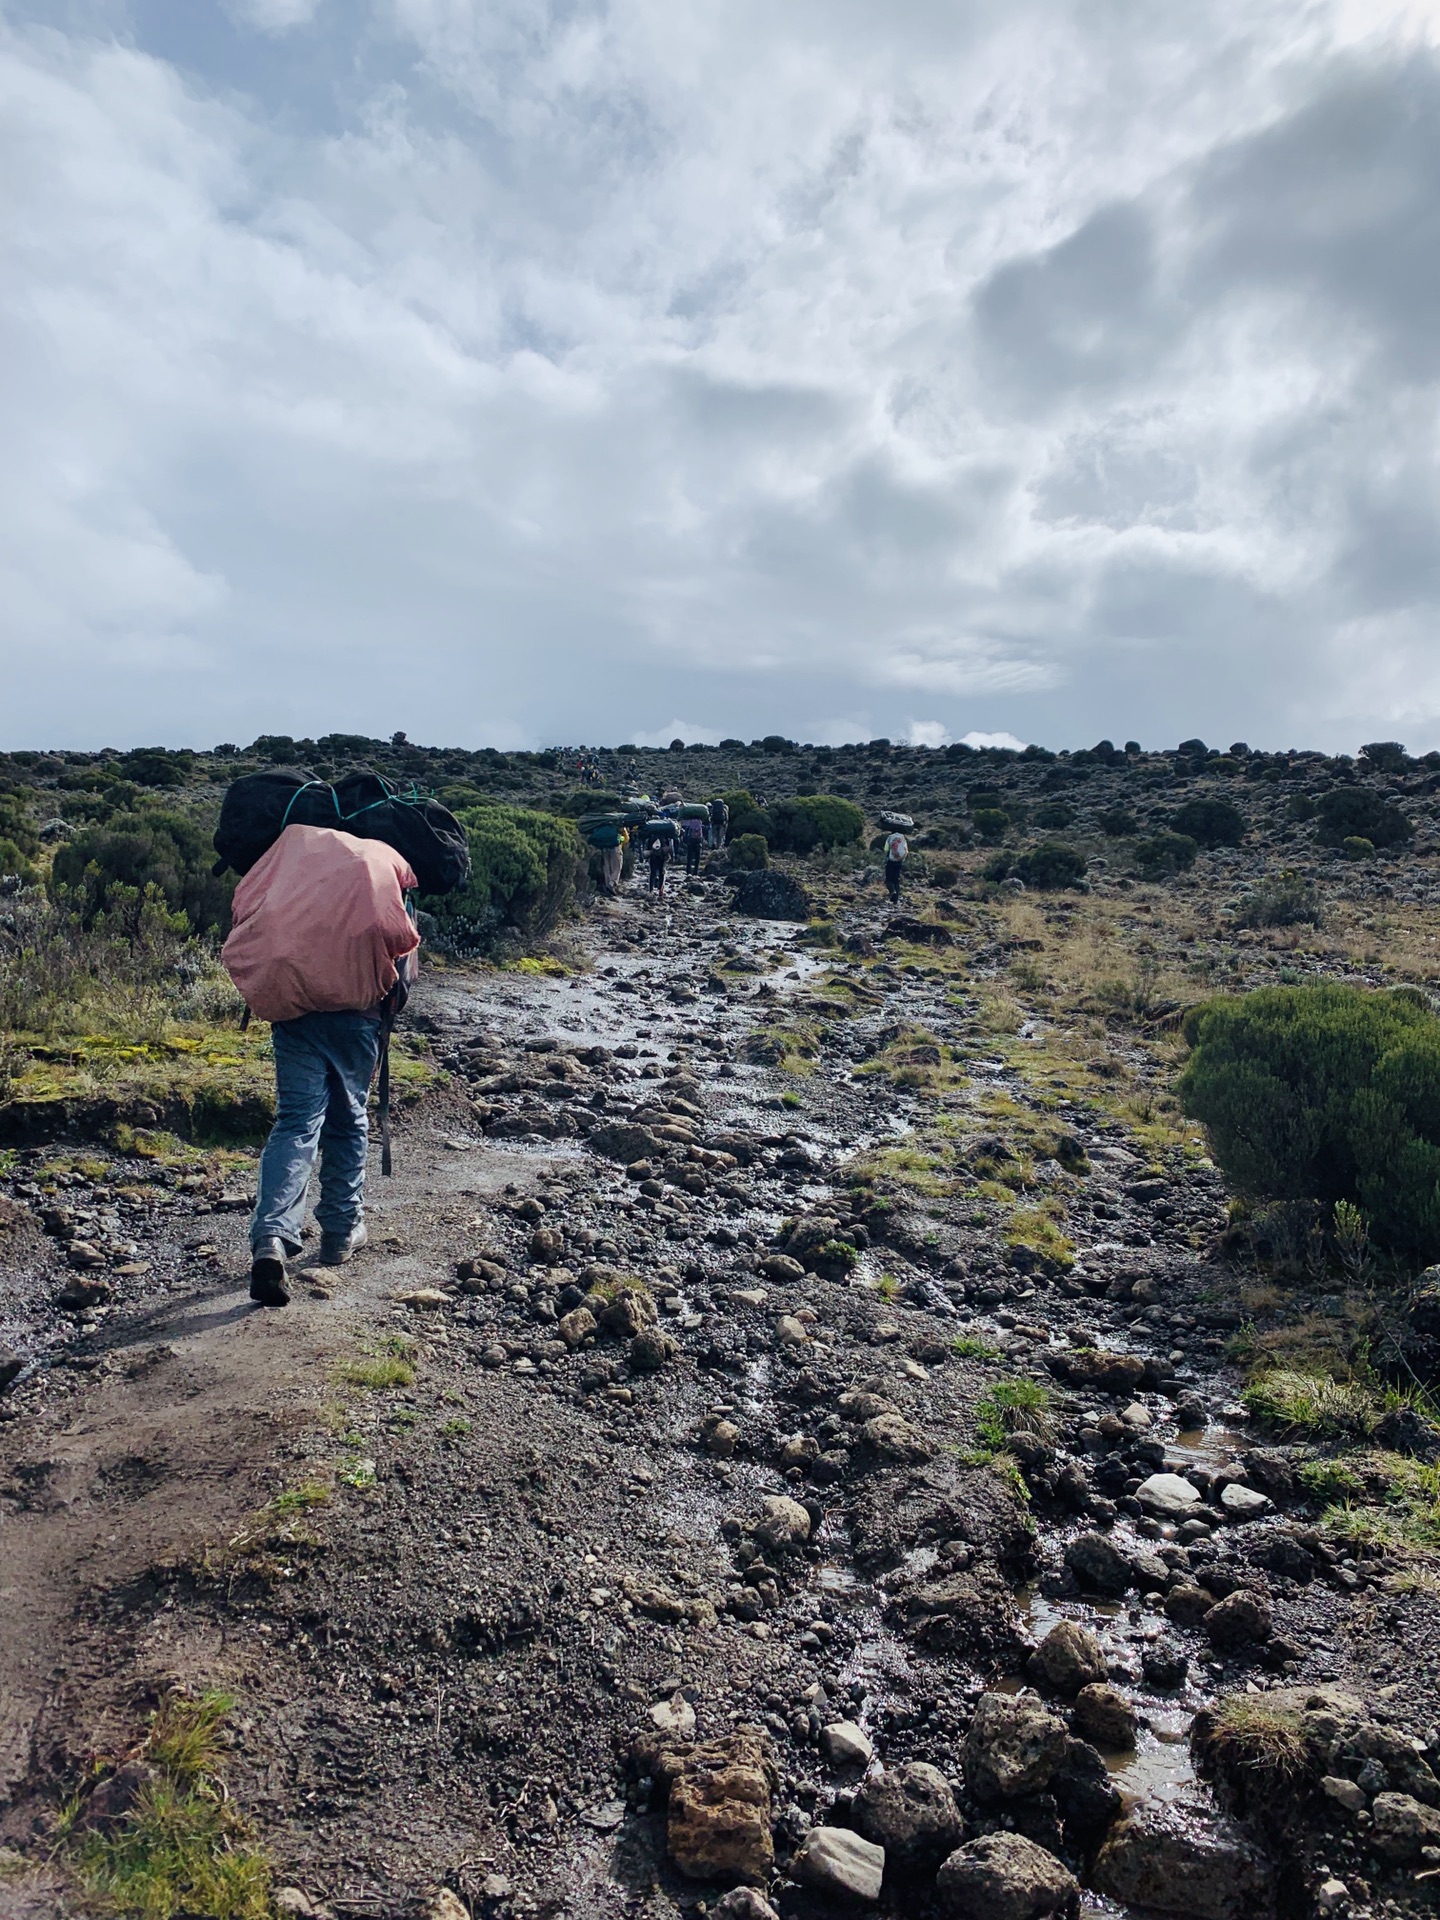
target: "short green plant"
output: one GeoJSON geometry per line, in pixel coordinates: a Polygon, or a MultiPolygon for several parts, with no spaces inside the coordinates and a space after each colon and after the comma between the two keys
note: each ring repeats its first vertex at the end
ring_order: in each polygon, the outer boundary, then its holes
{"type": "Polygon", "coordinates": [[[395,1355],[377,1355],[341,1362],[337,1369],[338,1377],[345,1384],[371,1392],[412,1385],[415,1377],[414,1368],[409,1360],[395,1355]]]}
{"type": "Polygon", "coordinates": [[[1026,885],[1042,890],[1057,890],[1076,886],[1085,878],[1088,862],[1076,849],[1058,842],[1045,842],[1025,852],[1015,861],[1014,872],[1026,885]]]}
{"type": "Polygon", "coordinates": [[[1327,1376],[1279,1368],[1250,1383],[1241,1393],[1244,1403],[1255,1417],[1285,1433],[1334,1438],[1364,1438],[1373,1433],[1383,1413],[1383,1403],[1376,1393],[1359,1381],[1339,1381],[1327,1376]]]}
{"type": "Polygon", "coordinates": [[[1320,797],[1317,809],[1319,838],[1325,843],[1337,846],[1352,838],[1362,838],[1370,843],[1371,849],[1397,846],[1409,840],[1413,832],[1412,824],[1400,810],[1374,793],[1362,787],[1338,788],[1320,797]]]}
{"type": "Polygon", "coordinates": [[[1137,842],[1134,848],[1134,858],[1137,869],[1145,879],[1160,879],[1172,876],[1193,866],[1198,853],[1198,843],[1185,833],[1163,832],[1137,842]]]}
{"type": "Polygon", "coordinates": [[[1364,1483],[1355,1470],[1340,1459],[1311,1459],[1300,1464],[1297,1476],[1310,1498],[1326,1505],[1351,1501],[1361,1495],[1364,1483]]]}
{"type": "Polygon", "coordinates": [[[1244,898],[1236,914],[1236,924],[1242,927],[1259,928],[1305,924],[1321,927],[1324,917],[1319,891],[1299,874],[1283,873],[1272,879],[1264,882],[1244,898]]]}
{"type": "Polygon", "coordinates": [[[985,1361],[998,1361],[1004,1357],[1001,1349],[975,1335],[959,1335],[952,1341],[952,1350],[958,1358],[985,1361]]]}
{"type": "Polygon", "coordinates": [[[1302,1716],[1293,1709],[1279,1706],[1261,1699],[1241,1694],[1228,1697],[1214,1710],[1211,1729],[1206,1742],[1208,1752],[1229,1770],[1239,1768],[1246,1772],[1291,1778],[1303,1773],[1307,1764],[1307,1747],[1302,1716]]]}
{"type": "Polygon", "coordinates": [[[224,1724],[233,1703],[228,1695],[209,1691],[195,1700],[171,1694],[153,1716],[146,1738],[132,1757],[154,1771],[132,1810],[114,1824],[92,1830],[83,1826],[84,1800],[78,1798],[67,1810],[61,1826],[61,1856],[97,1911],[124,1920],[271,1920],[273,1869],[250,1828],[232,1804],[217,1776],[224,1724]]]}
{"type": "Polygon", "coordinates": [[[1217,798],[1196,798],[1177,809],[1171,824],[1175,833],[1190,838],[1199,846],[1207,848],[1240,846],[1245,834],[1245,818],[1231,802],[1217,798]]]}
{"type": "Polygon", "coordinates": [[[1207,1125],[1213,1154],[1236,1187],[1248,1196],[1288,1201],[1314,1200],[1329,1208],[1342,1201],[1365,1212],[1370,1238],[1388,1250],[1428,1260],[1440,1253],[1440,1022],[1414,989],[1382,991],[1326,983],[1273,988],[1204,1003],[1187,1014],[1183,1031],[1193,1051],[1177,1088],[1185,1112],[1207,1125]]]}
{"type": "Polygon", "coordinates": [[[1053,1442],[1056,1432],[1051,1392],[1042,1383],[1023,1377],[996,1382],[980,1397],[976,1407],[976,1434],[981,1446],[996,1452],[1003,1451],[1015,1436],[1024,1434],[1048,1444],[1053,1442]]]}
{"type": "Polygon", "coordinates": [[[739,835],[727,842],[728,861],[732,870],[742,872],[760,870],[769,867],[769,843],[763,835],[751,831],[739,835]]]}
{"type": "Polygon", "coordinates": [[[330,1488],[319,1482],[308,1482],[284,1491],[271,1500],[268,1507],[269,1513],[279,1520],[289,1518],[316,1506],[325,1504],[330,1498],[330,1488]]]}

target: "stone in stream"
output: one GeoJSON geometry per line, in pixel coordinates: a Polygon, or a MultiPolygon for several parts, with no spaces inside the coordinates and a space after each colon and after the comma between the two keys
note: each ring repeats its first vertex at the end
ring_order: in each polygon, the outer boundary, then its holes
{"type": "Polygon", "coordinates": [[[1133,1582],[1128,1558],[1104,1534],[1091,1531],[1080,1535],[1066,1547],[1065,1562],[1082,1586],[1111,1597],[1123,1597],[1133,1582]]]}
{"type": "Polygon", "coordinates": [[[1202,1502],[1199,1490],[1180,1475],[1162,1472],[1152,1475],[1137,1488],[1134,1497],[1146,1511],[1164,1520],[1182,1521],[1191,1517],[1202,1502]]]}
{"type": "Polygon", "coordinates": [[[1116,1900],[1193,1920],[1268,1920],[1274,1913],[1274,1876],[1269,1862],[1233,1821],[1195,1802],[1144,1802],[1114,1826],[1096,1858],[1091,1880],[1098,1890],[1116,1900]]]}
{"type": "Polygon", "coordinates": [[[963,1822],[950,1785],[934,1765],[916,1761],[891,1768],[866,1780],[855,1795],[852,1814],[858,1830],[868,1839],[885,1850],[887,1862],[908,1870],[927,1871],[964,1839],[963,1822]]]}
{"type": "Polygon", "coordinates": [[[1037,1701],[992,1691],[981,1696],[961,1751],[966,1777],[975,1798],[985,1803],[1044,1791],[1065,1756],[1069,1736],[1063,1723],[1037,1701]]]}
{"type": "Polygon", "coordinates": [[[1066,1694],[1075,1694],[1092,1682],[1104,1680],[1108,1671],[1107,1661],[1097,1638],[1090,1630],[1071,1620],[1063,1619],[1052,1627],[1030,1658],[1029,1665],[1032,1676],[1047,1683],[1057,1691],[1066,1694]]]}
{"type": "Polygon", "coordinates": [[[798,880],[775,869],[757,869],[741,876],[734,898],[734,910],[750,916],[782,921],[803,921],[808,919],[810,911],[808,896],[798,880]]]}
{"type": "Polygon", "coordinates": [[[880,1898],[885,1861],[885,1850],[847,1829],[818,1826],[809,1830],[791,1865],[792,1878],[817,1891],[861,1903],[873,1903],[880,1898]]]}
{"type": "Polygon", "coordinates": [[[1231,1482],[1223,1488],[1220,1498],[1220,1506],[1228,1517],[1238,1522],[1256,1519],[1271,1511],[1273,1503],[1266,1495],[1236,1482],[1231,1482]]]}
{"type": "Polygon", "coordinates": [[[1166,1615],[1175,1625],[1196,1626],[1215,1603],[1213,1597],[1207,1590],[1183,1581],[1170,1589],[1165,1598],[1164,1609],[1166,1615]]]}
{"type": "Polygon", "coordinates": [[[831,1765],[866,1767],[873,1756],[874,1748],[870,1738],[857,1723],[839,1720],[821,1728],[819,1739],[822,1754],[831,1765]]]}
{"type": "Polygon", "coordinates": [[[1136,1745],[1138,1720],[1134,1705],[1120,1689],[1105,1682],[1096,1682],[1083,1686],[1076,1696],[1074,1718],[1076,1730],[1086,1739],[1105,1747],[1128,1750],[1136,1745]]]}
{"type": "Polygon", "coordinates": [[[1078,1883],[1066,1867],[1049,1851],[1017,1833],[999,1832],[978,1837],[956,1850],[944,1862],[937,1877],[936,1894],[941,1912],[958,1920],[1040,1920],[1069,1906],[1078,1894],[1078,1883]]]}
{"type": "Polygon", "coordinates": [[[767,1496],[762,1502],[760,1514],[752,1529],[756,1539],[772,1551],[781,1552],[802,1547],[809,1538],[812,1524],[810,1515],[804,1506],[787,1496],[767,1496]]]}

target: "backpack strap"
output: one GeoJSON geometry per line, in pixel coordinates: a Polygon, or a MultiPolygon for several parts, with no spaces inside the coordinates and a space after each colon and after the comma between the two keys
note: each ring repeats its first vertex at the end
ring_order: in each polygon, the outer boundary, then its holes
{"type": "Polygon", "coordinates": [[[378,1108],[381,1138],[381,1172],[383,1177],[390,1177],[393,1170],[390,1125],[390,1045],[396,1012],[388,995],[381,1020],[378,1108]]]}

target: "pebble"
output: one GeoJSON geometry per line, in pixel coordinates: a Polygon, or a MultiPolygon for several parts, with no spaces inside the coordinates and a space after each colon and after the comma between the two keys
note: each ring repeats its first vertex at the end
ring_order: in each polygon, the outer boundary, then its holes
{"type": "Polygon", "coordinates": [[[863,1729],[855,1722],[841,1721],[824,1726],[819,1735],[821,1750],[827,1761],[834,1766],[866,1767],[874,1755],[873,1743],[863,1729]]]}
{"type": "Polygon", "coordinates": [[[820,1892],[871,1904],[880,1898],[886,1851],[847,1829],[818,1826],[809,1830],[791,1866],[794,1879],[820,1892]]]}

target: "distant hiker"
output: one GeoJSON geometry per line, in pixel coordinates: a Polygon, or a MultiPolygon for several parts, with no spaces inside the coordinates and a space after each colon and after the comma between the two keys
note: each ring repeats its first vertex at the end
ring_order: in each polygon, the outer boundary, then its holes
{"type": "Polygon", "coordinates": [[[903,833],[897,830],[888,835],[885,842],[885,867],[884,871],[885,885],[891,902],[898,905],[903,866],[908,857],[908,844],[903,833]]]}
{"type": "Polygon", "coordinates": [[[268,1307],[288,1304],[286,1261],[299,1253],[308,1184],[319,1151],[320,1195],[316,1209],[322,1265],[341,1265],[366,1241],[363,1208],[368,1138],[367,1098],[390,1025],[413,980],[420,937],[406,902],[417,876],[406,858],[386,844],[333,829],[291,824],[245,875],[233,896],[233,927],[221,958],[252,1013],[271,1023],[276,1075],[276,1119],[261,1157],[256,1205],[251,1222],[251,1298],[268,1307]]]}
{"type": "Polygon", "coordinates": [[[724,847],[728,835],[729,815],[728,804],[721,798],[715,798],[709,804],[710,834],[710,846],[717,849],[724,847]]]}
{"type": "Polygon", "coordinates": [[[698,873],[707,835],[707,822],[699,818],[687,818],[682,825],[687,877],[698,873]]]}
{"type": "Polygon", "coordinates": [[[624,849],[618,837],[613,847],[606,846],[602,850],[601,862],[602,868],[602,888],[605,894],[612,896],[618,892],[623,866],[624,849]]]}
{"type": "Polygon", "coordinates": [[[667,838],[658,837],[651,840],[649,847],[649,873],[648,890],[653,893],[664,894],[666,869],[670,855],[671,843],[667,838]]]}

